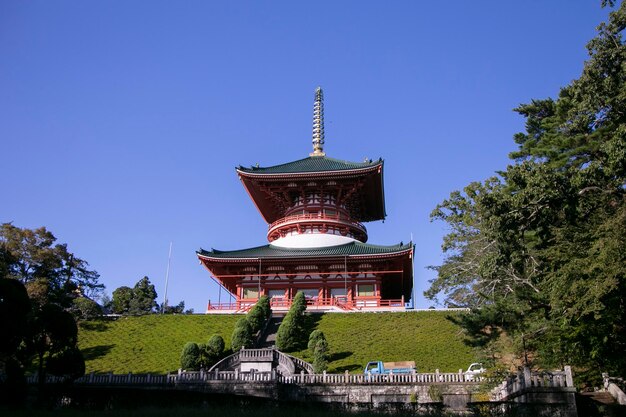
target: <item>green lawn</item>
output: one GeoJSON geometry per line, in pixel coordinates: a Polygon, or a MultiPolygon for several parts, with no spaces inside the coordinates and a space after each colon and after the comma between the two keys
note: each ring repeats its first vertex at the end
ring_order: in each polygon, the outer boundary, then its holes
{"type": "Polygon", "coordinates": [[[86,372],[143,373],[157,373],[161,374],[178,369],[181,350],[186,342],[206,343],[212,334],[219,334],[224,338],[227,347],[230,346],[230,339],[236,320],[241,316],[193,315],[148,315],[137,317],[124,317],[111,321],[97,321],[81,323],[79,327],[79,346],[86,359],[86,372]]]}
{"type": "MultiPolygon", "coordinates": [[[[378,360],[389,361],[414,360],[420,372],[429,372],[438,368],[443,372],[454,372],[461,368],[465,369],[474,359],[474,352],[462,343],[459,328],[445,318],[452,313],[428,311],[400,313],[364,313],[309,315],[309,331],[317,327],[325,333],[331,350],[330,372],[360,372],[367,361],[378,360]]],[[[81,324],[79,331],[79,345],[86,359],[87,372],[142,373],[164,373],[178,369],[180,353],[185,343],[189,341],[205,343],[212,334],[221,334],[228,348],[235,322],[241,316],[223,315],[151,315],[147,316],[122,318],[112,321],[95,321],[81,324]]],[[[307,350],[293,353],[306,360],[310,360],[307,350]]]]}
{"type": "MultiPolygon", "coordinates": [[[[451,312],[424,311],[424,312],[390,313],[361,313],[312,315],[313,322],[309,327],[320,329],[325,333],[331,352],[331,361],[329,365],[329,372],[342,372],[346,370],[353,372],[361,371],[367,362],[376,360],[389,361],[397,361],[414,360],[419,372],[433,372],[438,369],[443,372],[455,372],[468,366],[475,358],[473,350],[463,344],[459,328],[448,320],[446,316],[463,313],[451,312]]],[[[312,360],[306,350],[294,354],[307,360],[312,360]]]]}

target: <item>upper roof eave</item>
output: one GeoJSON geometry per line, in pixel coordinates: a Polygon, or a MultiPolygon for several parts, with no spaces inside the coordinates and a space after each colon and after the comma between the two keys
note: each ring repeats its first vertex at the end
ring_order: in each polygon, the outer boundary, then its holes
{"type": "Polygon", "coordinates": [[[236,171],[245,176],[257,176],[261,177],[274,176],[309,176],[313,174],[325,174],[334,175],[342,173],[364,172],[375,169],[383,165],[384,161],[381,157],[376,161],[371,160],[359,163],[340,160],[323,156],[311,156],[302,159],[278,165],[267,167],[255,167],[247,168],[242,166],[236,167],[236,171]]]}

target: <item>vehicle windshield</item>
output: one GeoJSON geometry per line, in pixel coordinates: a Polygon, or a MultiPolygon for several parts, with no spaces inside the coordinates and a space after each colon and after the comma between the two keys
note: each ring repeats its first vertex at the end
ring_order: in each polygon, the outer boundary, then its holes
{"type": "Polygon", "coordinates": [[[377,368],[378,365],[377,362],[371,362],[367,364],[365,369],[367,373],[368,372],[372,370],[372,369],[377,368]]]}

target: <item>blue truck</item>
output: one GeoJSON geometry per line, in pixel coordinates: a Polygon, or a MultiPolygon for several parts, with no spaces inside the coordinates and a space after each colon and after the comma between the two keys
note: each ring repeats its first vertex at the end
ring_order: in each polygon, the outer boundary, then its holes
{"type": "Polygon", "coordinates": [[[387,362],[377,361],[372,361],[367,364],[364,370],[364,374],[370,375],[381,374],[408,374],[417,372],[414,361],[387,362]]]}

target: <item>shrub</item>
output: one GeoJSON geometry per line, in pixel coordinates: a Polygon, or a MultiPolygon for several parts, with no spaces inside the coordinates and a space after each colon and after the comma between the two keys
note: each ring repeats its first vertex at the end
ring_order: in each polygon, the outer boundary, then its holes
{"type": "Polygon", "coordinates": [[[328,343],[324,337],[318,339],[314,347],[314,353],[313,368],[315,373],[321,373],[327,369],[328,365],[328,354],[329,350],[328,343]]]}
{"type": "Polygon", "coordinates": [[[199,370],[200,351],[199,347],[196,343],[192,342],[187,342],[182,350],[180,362],[181,369],[188,370],[199,370]]]}
{"type": "Polygon", "coordinates": [[[270,318],[271,314],[270,300],[267,295],[262,295],[252,309],[249,312],[247,316],[248,319],[252,328],[252,333],[255,333],[262,329],[266,321],[270,318]]]}
{"type": "Polygon", "coordinates": [[[269,320],[272,314],[270,300],[269,296],[265,295],[261,296],[257,304],[264,314],[264,321],[269,320]]]}
{"type": "Polygon", "coordinates": [[[276,347],[281,350],[288,351],[293,351],[301,347],[305,343],[304,326],[304,312],[306,309],[306,300],[304,295],[302,292],[298,292],[295,297],[289,311],[279,327],[276,338],[276,347]]]}
{"type": "Polygon", "coordinates": [[[223,356],[225,347],[225,343],[222,337],[216,334],[209,339],[206,345],[205,351],[207,360],[206,367],[208,369],[220,360],[223,356]]]}
{"type": "Polygon", "coordinates": [[[315,330],[310,334],[308,344],[308,348],[311,354],[313,355],[315,347],[317,343],[320,339],[322,339],[326,340],[324,333],[320,330],[315,330]]]}
{"type": "Polygon", "coordinates": [[[253,345],[252,332],[252,328],[247,318],[243,317],[237,321],[237,322],[231,338],[231,349],[235,352],[241,349],[241,348],[250,347],[253,345]]]}
{"type": "Polygon", "coordinates": [[[306,298],[303,292],[298,292],[294,298],[293,301],[292,305],[290,309],[290,313],[292,311],[298,316],[302,316],[306,310],[306,298]]]}
{"type": "Polygon", "coordinates": [[[247,318],[250,324],[253,333],[258,332],[263,326],[265,322],[264,312],[257,303],[248,313],[247,318]]]}

